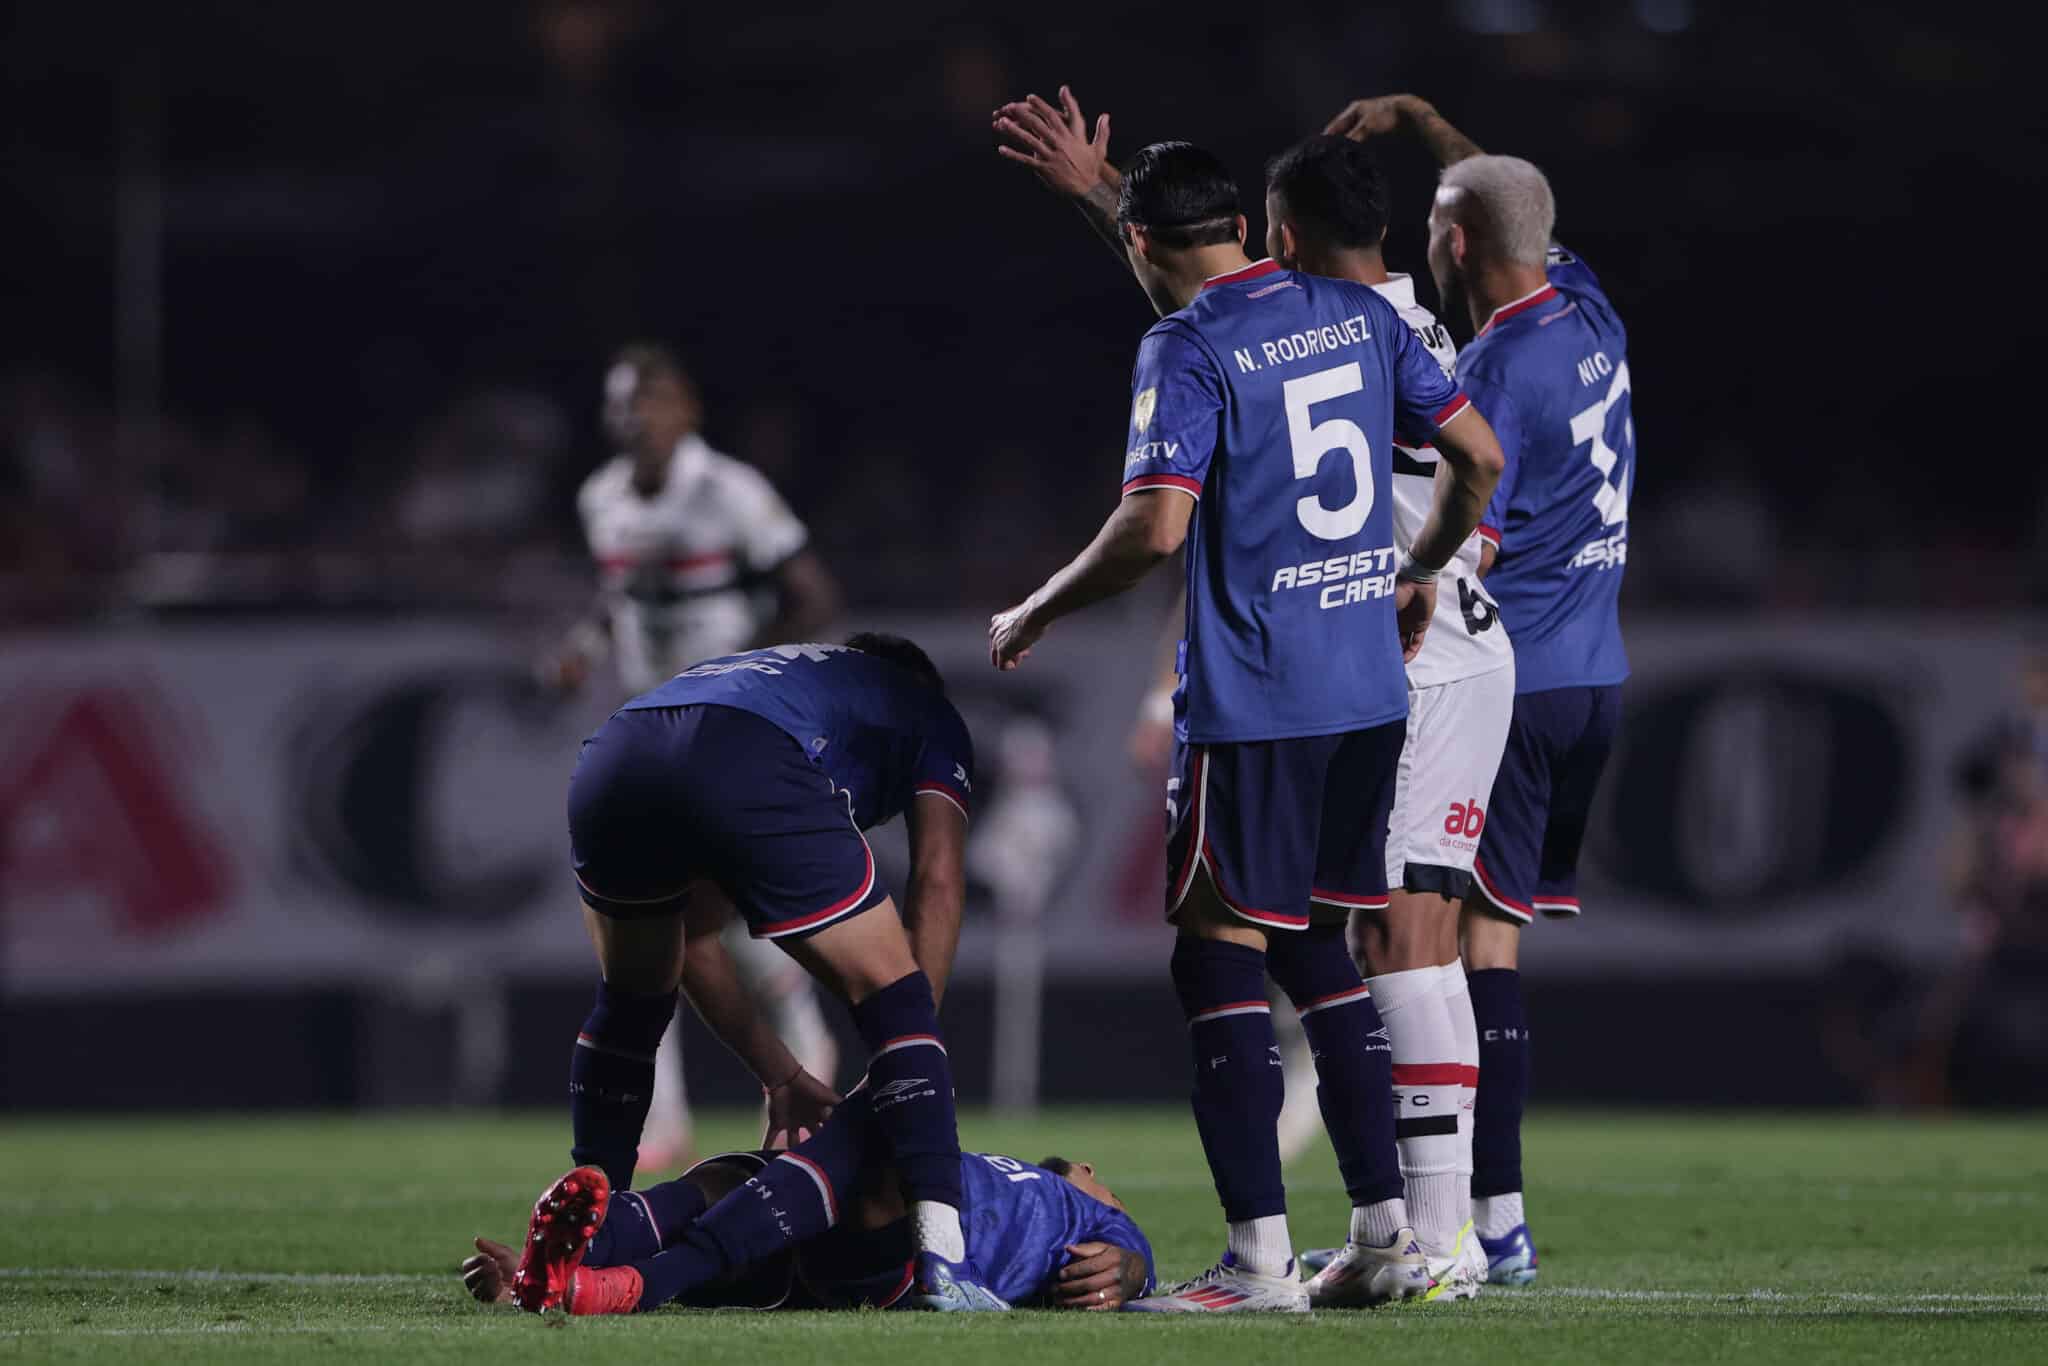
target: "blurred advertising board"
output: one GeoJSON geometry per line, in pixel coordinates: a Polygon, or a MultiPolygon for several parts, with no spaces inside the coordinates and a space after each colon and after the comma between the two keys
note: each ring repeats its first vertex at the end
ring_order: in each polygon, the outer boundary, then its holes
{"type": "MultiPolygon", "coordinates": [[[[306,621],[113,628],[11,637],[0,660],[0,982],[10,994],[383,981],[400,975],[585,977],[590,965],[566,867],[563,795],[578,744],[614,701],[600,686],[564,701],[534,684],[529,634],[475,619],[376,624],[306,621]]],[[[1875,619],[1804,623],[1721,620],[1631,629],[1636,676],[1588,858],[1582,922],[1532,926],[1524,955],[1539,970],[1651,976],[1813,966],[1848,942],[1919,958],[1950,953],[1957,937],[1941,881],[1957,759],[2008,705],[2027,623],[2007,620],[1960,626],[1875,619]]],[[[1171,934],[1160,921],[1163,791],[1129,754],[1130,725],[1159,658],[1159,598],[1064,625],[1013,675],[987,668],[984,619],[959,616],[865,622],[914,635],[939,659],[980,752],[976,915],[1027,885],[1042,909],[1047,970],[1063,978],[1162,972],[1171,934]]],[[[970,926],[961,946],[965,974],[998,972],[996,936],[970,926]]],[[[876,845],[888,873],[901,878],[900,842],[886,834],[876,845]]]]}

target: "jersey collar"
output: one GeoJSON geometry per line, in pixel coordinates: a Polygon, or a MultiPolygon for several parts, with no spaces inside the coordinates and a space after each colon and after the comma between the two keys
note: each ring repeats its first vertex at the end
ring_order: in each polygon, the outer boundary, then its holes
{"type": "Polygon", "coordinates": [[[1495,325],[1532,308],[1539,304],[1557,296],[1558,292],[1552,284],[1548,282],[1529,294],[1496,309],[1478,335],[1483,335],[1495,325]]]}
{"type": "Polygon", "coordinates": [[[1398,308],[1412,308],[1416,306],[1415,288],[1413,278],[1405,273],[1389,272],[1388,280],[1371,287],[1383,297],[1398,308]]]}
{"type": "Polygon", "coordinates": [[[1267,258],[1236,270],[1211,277],[1205,281],[1201,288],[1205,291],[1209,288],[1249,281],[1280,271],[1282,267],[1272,259],[1267,258]]]}

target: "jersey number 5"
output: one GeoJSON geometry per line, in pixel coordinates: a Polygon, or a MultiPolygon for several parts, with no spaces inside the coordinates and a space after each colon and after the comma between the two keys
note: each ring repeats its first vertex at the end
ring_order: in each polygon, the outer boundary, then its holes
{"type": "Polygon", "coordinates": [[[1317,494],[1303,497],[1297,501],[1297,515],[1304,529],[1324,540],[1345,540],[1357,534],[1364,526],[1373,507],[1374,491],[1369,444],[1363,430],[1349,419],[1332,417],[1319,423],[1311,419],[1310,407],[1363,390],[1362,367],[1355,362],[1284,382],[1283,395],[1296,480],[1312,478],[1319,472],[1324,455],[1340,449],[1350,453],[1357,489],[1351,501],[1335,509],[1325,507],[1317,494]]]}

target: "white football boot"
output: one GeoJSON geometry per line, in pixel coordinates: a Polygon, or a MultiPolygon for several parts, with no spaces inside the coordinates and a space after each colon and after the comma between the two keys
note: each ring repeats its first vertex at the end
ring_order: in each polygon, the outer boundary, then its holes
{"type": "Polygon", "coordinates": [[[1428,1297],[1438,1285],[1413,1230],[1403,1228],[1387,1247],[1374,1247],[1350,1241],[1306,1286],[1308,1302],[1314,1308],[1364,1308],[1428,1297]]]}
{"type": "Polygon", "coordinates": [[[1127,1311],[1173,1313],[1218,1312],[1266,1312],[1307,1313],[1311,1307],[1307,1289],[1295,1274],[1292,1260],[1286,1276],[1276,1277],[1260,1275],[1238,1267],[1227,1252],[1223,1260],[1200,1276],[1164,1288],[1124,1306],[1127,1311]]]}
{"type": "Polygon", "coordinates": [[[1460,1231],[1453,1252],[1447,1257],[1429,1256],[1428,1264],[1435,1287],[1420,1298],[1432,1302],[1475,1298],[1487,1281],[1488,1259],[1478,1240],[1472,1223],[1468,1221],[1460,1231]]]}

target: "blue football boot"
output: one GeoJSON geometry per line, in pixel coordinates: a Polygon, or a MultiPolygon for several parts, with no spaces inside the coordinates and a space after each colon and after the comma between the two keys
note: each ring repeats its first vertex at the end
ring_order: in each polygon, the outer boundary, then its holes
{"type": "Polygon", "coordinates": [[[914,1261],[914,1280],[907,1302],[913,1308],[939,1312],[992,1312],[1007,1311],[1012,1307],[981,1282],[980,1273],[969,1263],[948,1261],[932,1252],[920,1251],[914,1261]]]}
{"type": "Polygon", "coordinates": [[[1479,1241],[1487,1259],[1487,1282],[1494,1285],[1509,1286],[1526,1286],[1534,1282],[1538,1274],[1538,1257],[1528,1227],[1525,1222],[1499,1238],[1480,1237],[1479,1241]]]}

